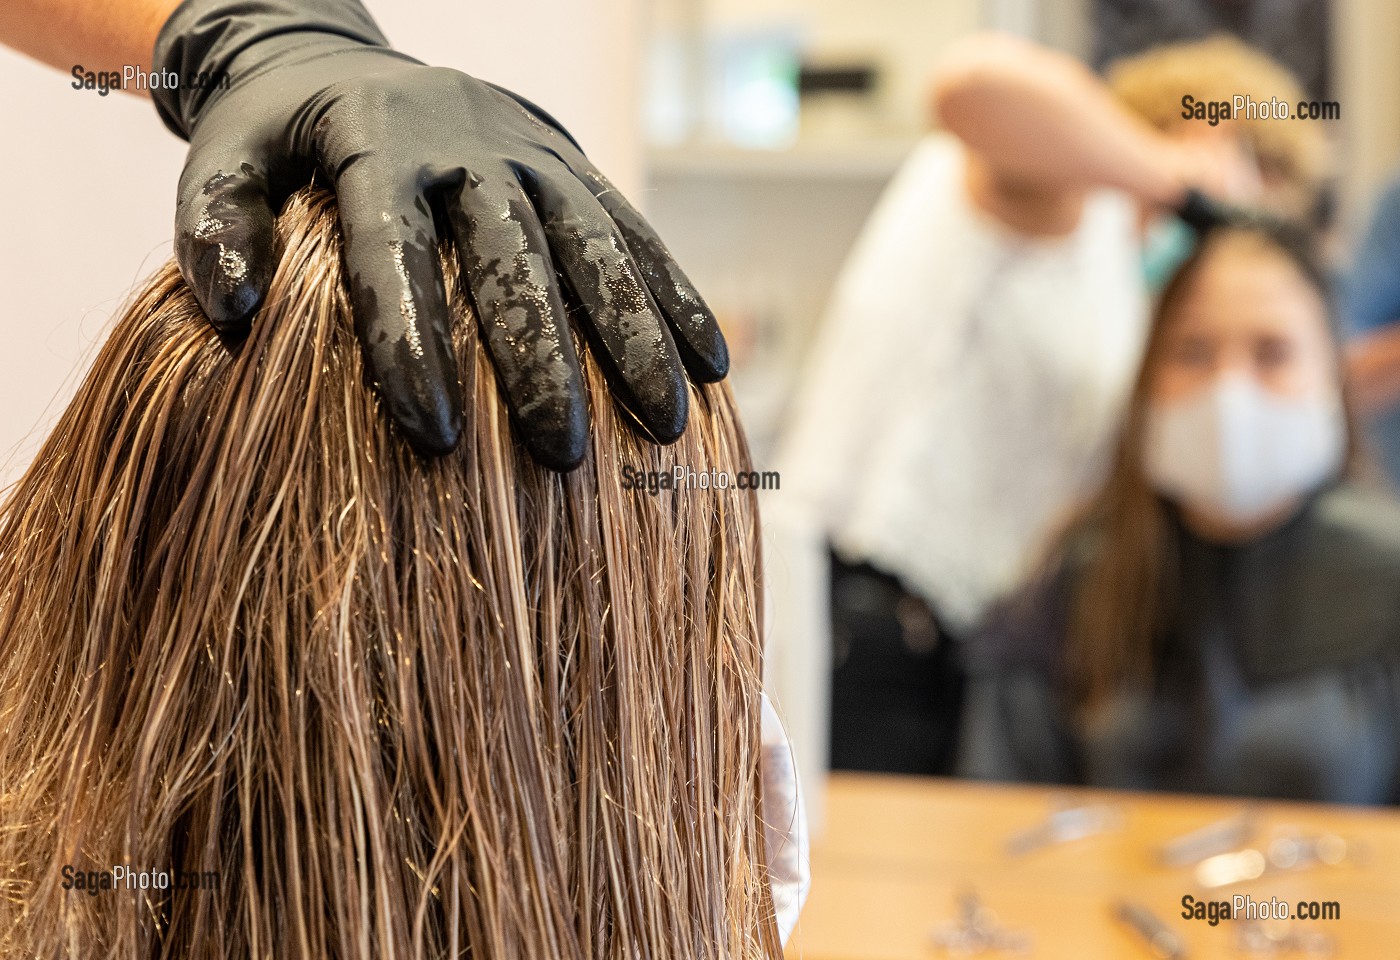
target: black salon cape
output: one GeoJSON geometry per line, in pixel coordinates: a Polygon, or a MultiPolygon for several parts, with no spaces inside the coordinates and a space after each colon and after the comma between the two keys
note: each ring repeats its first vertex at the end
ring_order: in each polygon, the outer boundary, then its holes
{"type": "Polygon", "coordinates": [[[1173,518],[1181,590],[1161,646],[1154,689],[1117,696],[1091,725],[1074,721],[1063,699],[1062,648],[1077,564],[1070,562],[1004,606],[968,648],[969,678],[958,765],[960,773],[979,778],[1378,804],[1400,802],[1400,503],[1383,493],[1344,482],[1317,494],[1284,526],[1247,545],[1223,546],[1200,541],[1173,518]]]}

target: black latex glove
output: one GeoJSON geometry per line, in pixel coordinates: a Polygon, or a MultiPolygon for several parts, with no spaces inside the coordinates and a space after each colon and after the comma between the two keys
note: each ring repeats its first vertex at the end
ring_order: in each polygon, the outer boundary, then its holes
{"type": "Polygon", "coordinates": [[[155,66],[185,77],[226,74],[231,82],[153,91],[161,118],[192,145],[179,187],[175,249],[180,268],[215,327],[231,336],[243,335],[262,302],[273,270],[273,217],[286,197],[318,172],[337,192],[356,326],[369,369],[395,421],[420,454],[442,454],[456,446],[461,428],[460,388],[452,352],[435,221],[449,226],[465,269],[485,339],[518,428],[535,459],[557,470],[572,469],[585,455],[588,425],[584,391],[559,282],[561,273],[615,392],[657,442],[671,442],[683,432],[687,417],[686,369],[697,382],[717,381],[727,373],[728,351],[713,316],[642,217],[622,198],[553,119],[520,98],[452,69],[430,67],[392,50],[362,5],[347,0],[186,0],[163,26],[155,50],[155,66]]]}
{"type": "Polygon", "coordinates": [[[1235,208],[1215,199],[1195,188],[1187,189],[1184,200],[1175,210],[1176,216],[1198,233],[1204,233],[1228,223],[1234,215],[1235,208]]]}
{"type": "Polygon", "coordinates": [[[1183,201],[1174,211],[1177,217],[1199,234],[1203,235],[1221,228],[1260,229],[1276,232],[1296,232],[1303,229],[1302,225],[1292,224],[1265,210],[1237,205],[1218,200],[1194,188],[1188,190],[1183,201]]]}

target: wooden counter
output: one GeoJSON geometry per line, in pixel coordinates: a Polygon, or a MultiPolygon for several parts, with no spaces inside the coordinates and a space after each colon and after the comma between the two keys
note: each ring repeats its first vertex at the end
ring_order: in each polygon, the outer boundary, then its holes
{"type": "Polygon", "coordinates": [[[1227,920],[1216,925],[1182,918],[1182,895],[1225,901],[1237,893],[1261,899],[1337,901],[1340,920],[1292,921],[1284,926],[1331,935],[1337,958],[1400,959],[1400,811],[1267,802],[1259,804],[1259,841],[1284,832],[1340,835],[1362,854],[1337,865],[1274,873],[1223,889],[1202,890],[1192,868],[1170,868],[1159,863],[1157,851],[1162,842],[1243,810],[1244,800],[986,784],[950,780],[834,774],[825,797],[826,823],[812,850],[813,887],[786,955],[793,960],[928,960],[947,955],[933,945],[932,933],[956,920],[960,892],[972,888],[1005,928],[1026,932],[1033,942],[1027,957],[1077,960],[1150,958],[1154,954],[1111,913],[1114,901],[1129,898],[1151,909],[1186,943],[1189,958],[1239,958],[1237,922],[1227,920]],[[1122,812],[1120,828],[1014,857],[1005,850],[1009,837],[1042,821],[1058,802],[1109,802],[1122,812]]]}

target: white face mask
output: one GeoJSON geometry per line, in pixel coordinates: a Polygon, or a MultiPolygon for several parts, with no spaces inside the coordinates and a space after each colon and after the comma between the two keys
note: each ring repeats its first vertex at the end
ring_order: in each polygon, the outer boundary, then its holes
{"type": "Polygon", "coordinates": [[[1158,492],[1184,505],[1207,511],[1243,525],[1261,519],[1290,499],[1311,491],[1338,472],[1345,454],[1346,428],[1339,395],[1333,392],[1298,398],[1279,397],[1248,376],[1226,375],[1181,401],[1154,405],[1148,410],[1144,454],[1145,474],[1158,492]]]}

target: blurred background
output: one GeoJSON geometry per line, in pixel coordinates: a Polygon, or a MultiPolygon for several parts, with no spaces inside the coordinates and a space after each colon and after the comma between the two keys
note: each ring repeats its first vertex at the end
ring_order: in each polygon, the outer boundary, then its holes
{"type": "MultiPolygon", "coordinates": [[[[881,194],[914,146],[935,125],[929,90],[931,72],[952,43],[981,29],[1008,32],[1072,55],[1094,68],[1160,44],[1231,33],[1289,67],[1311,97],[1341,103],[1342,121],[1323,125],[1332,153],[1324,209],[1326,255],[1337,272],[1345,271],[1381,191],[1400,165],[1400,65],[1391,52],[1400,48],[1400,7],[1378,0],[1192,0],[868,0],[657,0],[646,7],[642,102],[645,187],[639,198],[652,222],[722,319],[734,356],[733,381],[758,463],[773,463],[799,377],[842,266],[881,194]]],[[[815,824],[822,822],[823,804],[818,777],[830,760],[829,651],[791,640],[770,646],[769,677],[793,734],[815,824]]],[[[770,544],[769,578],[783,587],[791,572],[783,544],[770,544]]]]}
{"type": "Polygon", "coordinates": [[[1157,44],[1231,30],[1289,66],[1312,96],[1342,103],[1344,120],[1338,127],[1337,193],[1343,237],[1354,237],[1381,186],[1400,160],[1400,114],[1395,101],[1400,69],[1392,54],[1400,40],[1400,10],[1378,0],[1288,2],[1107,0],[872,0],[856,4],[832,0],[655,0],[647,5],[642,88],[646,212],[725,321],[738,363],[736,382],[758,456],[767,451],[794,373],[846,253],[882,190],[912,146],[932,123],[927,86],[933,66],[952,42],[978,29],[997,29],[1027,37],[1099,65],[1157,44]]]}

